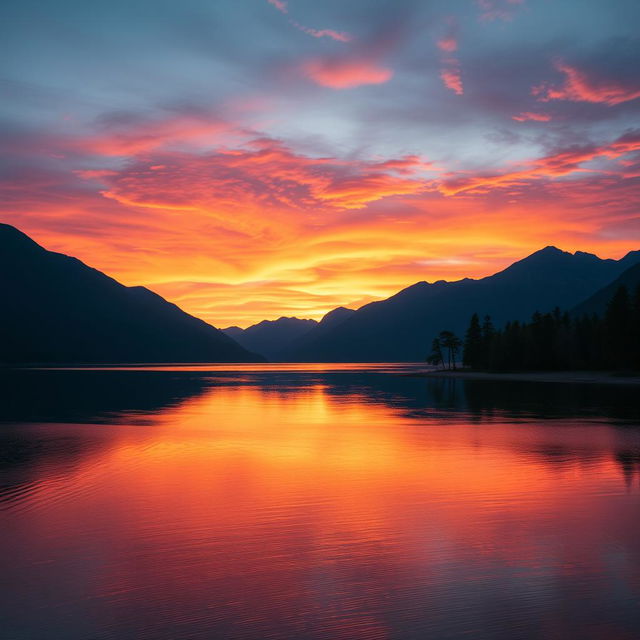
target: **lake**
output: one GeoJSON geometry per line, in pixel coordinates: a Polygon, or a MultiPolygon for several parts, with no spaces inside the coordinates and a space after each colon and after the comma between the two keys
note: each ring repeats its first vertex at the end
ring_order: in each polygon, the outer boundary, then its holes
{"type": "Polygon", "coordinates": [[[217,365],[9,371],[0,372],[0,509],[3,561],[0,606],[2,640],[375,639],[633,639],[640,633],[640,404],[637,387],[428,379],[408,376],[416,365],[217,365]]]}

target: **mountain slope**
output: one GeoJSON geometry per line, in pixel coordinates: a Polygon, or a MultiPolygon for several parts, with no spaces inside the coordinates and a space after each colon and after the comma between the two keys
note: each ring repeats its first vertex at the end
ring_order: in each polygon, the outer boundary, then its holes
{"type": "Polygon", "coordinates": [[[557,306],[569,309],[615,279],[627,268],[640,261],[640,252],[634,252],[619,261],[601,259],[585,252],[567,253],[553,247],[546,247],[496,274],[479,280],[466,279],[454,282],[416,283],[386,300],[368,304],[338,325],[312,341],[307,341],[288,356],[295,361],[423,361],[433,337],[444,328],[462,335],[473,312],[491,315],[497,326],[509,320],[527,320],[535,310],[547,311],[557,306]]]}
{"type": "Polygon", "coordinates": [[[640,262],[625,270],[622,274],[613,281],[576,306],[572,311],[572,315],[579,316],[586,314],[594,314],[603,317],[609,303],[620,286],[626,286],[630,294],[633,295],[635,290],[640,284],[640,262]]]}
{"type": "Polygon", "coordinates": [[[263,355],[270,360],[274,359],[277,353],[290,343],[310,331],[318,324],[315,320],[290,317],[282,317],[274,321],[264,320],[245,329],[234,326],[221,330],[227,335],[235,340],[246,349],[263,355]]]}
{"type": "Polygon", "coordinates": [[[249,352],[214,327],[188,314],[144,287],[126,287],[109,277],[74,258],[45,250],[27,236],[10,225],[0,224],[0,297],[5,304],[0,314],[0,362],[9,363],[31,362],[48,363],[165,362],[262,361],[261,357],[249,352]]]}
{"type": "Polygon", "coordinates": [[[296,354],[307,348],[307,345],[313,344],[329,331],[345,321],[357,312],[355,310],[342,307],[338,307],[327,313],[313,328],[295,339],[288,342],[280,350],[273,354],[273,361],[285,362],[296,359],[296,354]]]}

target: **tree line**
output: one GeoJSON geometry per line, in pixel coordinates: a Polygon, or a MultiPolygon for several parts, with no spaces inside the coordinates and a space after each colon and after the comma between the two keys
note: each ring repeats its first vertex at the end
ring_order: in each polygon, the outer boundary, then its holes
{"type": "Polygon", "coordinates": [[[624,285],[618,288],[609,302],[603,315],[587,314],[577,317],[557,308],[546,314],[535,312],[529,322],[510,321],[501,329],[497,329],[488,315],[481,321],[478,313],[473,314],[463,342],[450,331],[444,331],[432,342],[432,351],[427,358],[427,363],[455,370],[457,356],[462,347],[462,365],[478,370],[496,371],[521,370],[640,370],[640,284],[632,292],[624,285]]]}

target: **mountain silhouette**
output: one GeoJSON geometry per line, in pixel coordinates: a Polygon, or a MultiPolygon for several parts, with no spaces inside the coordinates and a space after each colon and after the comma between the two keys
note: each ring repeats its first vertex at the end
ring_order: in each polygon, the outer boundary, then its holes
{"type": "Polygon", "coordinates": [[[307,339],[286,354],[286,359],[294,361],[362,361],[423,361],[434,336],[445,328],[463,335],[473,312],[491,316],[497,327],[510,320],[528,320],[536,310],[547,311],[557,306],[570,309],[612,281],[628,268],[640,262],[640,252],[632,252],[620,260],[603,259],[586,252],[568,253],[550,245],[517,262],[500,272],[478,280],[466,278],[455,282],[419,282],[382,301],[367,304],[342,322],[313,339],[307,339]]]}
{"type": "MultiPolygon", "coordinates": [[[[605,313],[609,303],[620,286],[626,286],[630,295],[633,295],[635,290],[640,284],[640,262],[630,267],[612,282],[599,290],[574,308],[571,313],[575,316],[590,315],[595,314],[602,317],[605,313]]],[[[629,255],[634,256],[640,252],[633,252],[624,258],[626,259],[629,255]]]]}
{"type": "Polygon", "coordinates": [[[263,355],[270,360],[274,359],[277,355],[286,345],[307,333],[317,325],[317,321],[310,319],[301,319],[294,317],[281,317],[274,321],[267,320],[262,321],[245,329],[235,326],[229,327],[221,330],[227,335],[232,338],[245,348],[249,350],[263,355]]]}
{"type": "Polygon", "coordinates": [[[46,250],[11,225],[0,224],[0,295],[4,303],[0,316],[0,363],[112,363],[153,362],[238,362],[263,361],[262,357],[246,350],[216,328],[188,314],[144,287],[127,287],[76,259],[46,250]]]}
{"type": "Polygon", "coordinates": [[[330,330],[342,323],[352,316],[357,311],[340,306],[329,312],[312,328],[298,337],[285,343],[281,349],[272,355],[272,359],[276,361],[285,362],[291,360],[296,360],[296,354],[305,350],[310,345],[312,345],[330,330]]]}

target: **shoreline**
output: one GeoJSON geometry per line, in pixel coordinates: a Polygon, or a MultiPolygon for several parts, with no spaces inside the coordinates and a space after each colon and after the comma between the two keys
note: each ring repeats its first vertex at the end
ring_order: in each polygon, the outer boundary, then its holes
{"type": "Polygon", "coordinates": [[[458,370],[441,370],[439,371],[432,371],[416,372],[408,375],[413,377],[434,378],[449,378],[467,380],[490,381],[513,381],[551,383],[598,384],[621,385],[640,385],[640,375],[617,375],[611,372],[572,371],[528,372],[495,373],[458,370]]]}

